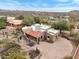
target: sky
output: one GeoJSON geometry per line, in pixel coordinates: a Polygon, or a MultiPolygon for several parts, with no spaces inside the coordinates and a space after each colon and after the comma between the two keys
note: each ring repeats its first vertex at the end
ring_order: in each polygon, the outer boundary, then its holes
{"type": "Polygon", "coordinates": [[[73,10],[79,10],[79,0],[0,0],[0,9],[4,9],[15,10],[20,10],[33,11],[42,11],[55,12],[53,11],[58,12],[65,12],[73,10]]]}

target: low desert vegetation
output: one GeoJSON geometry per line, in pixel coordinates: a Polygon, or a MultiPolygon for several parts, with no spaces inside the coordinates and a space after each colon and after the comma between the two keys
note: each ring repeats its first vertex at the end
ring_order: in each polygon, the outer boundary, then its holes
{"type": "Polygon", "coordinates": [[[39,56],[40,52],[40,51],[37,47],[36,50],[31,50],[29,53],[31,59],[35,59],[35,57],[39,56]]]}
{"type": "Polygon", "coordinates": [[[72,56],[66,56],[62,59],[72,59],[72,56]]]}
{"type": "Polygon", "coordinates": [[[0,29],[1,29],[5,28],[7,23],[6,22],[5,20],[1,19],[0,20],[0,29]]]}
{"type": "Polygon", "coordinates": [[[0,48],[3,48],[3,52],[2,50],[1,55],[2,59],[25,59],[25,54],[21,52],[21,48],[20,45],[16,44],[15,41],[7,39],[0,41],[0,48]]]}

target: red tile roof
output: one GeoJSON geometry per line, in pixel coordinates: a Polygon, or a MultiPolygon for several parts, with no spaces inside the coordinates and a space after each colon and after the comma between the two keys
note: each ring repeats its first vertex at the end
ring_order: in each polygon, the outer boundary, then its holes
{"type": "Polygon", "coordinates": [[[43,33],[42,32],[38,32],[31,30],[33,29],[29,29],[25,31],[25,33],[36,38],[41,36],[43,33]]]}

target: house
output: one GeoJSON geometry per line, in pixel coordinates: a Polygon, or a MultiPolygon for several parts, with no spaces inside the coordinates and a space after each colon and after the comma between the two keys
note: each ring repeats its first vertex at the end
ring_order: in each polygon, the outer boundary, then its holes
{"type": "Polygon", "coordinates": [[[55,18],[53,16],[49,16],[49,19],[53,20],[55,18]]]}
{"type": "Polygon", "coordinates": [[[21,20],[12,20],[14,19],[8,21],[9,25],[14,26],[19,26],[23,24],[23,21],[21,20]]]}
{"type": "Polygon", "coordinates": [[[52,26],[50,26],[42,24],[34,24],[30,26],[32,27],[31,28],[35,31],[39,31],[44,32],[52,26]]]}
{"type": "Polygon", "coordinates": [[[16,17],[13,17],[7,16],[7,22],[9,22],[16,19],[14,18],[16,17]]]}
{"type": "Polygon", "coordinates": [[[0,16],[0,19],[5,18],[7,17],[5,16],[0,16]]]}
{"type": "Polygon", "coordinates": [[[49,37],[49,39],[53,39],[55,41],[54,39],[56,39],[58,35],[59,31],[54,29],[51,29],[51,26],[46,25],[42,24],[34,24],[30,26],[26,26],[22,28],[22,30],[27,37],[34,40],[38,42],[44,40],[48,39],[48,35],[49,37]]]}
{"type": "Polygon", "coordinates": [[[12,20],[14,20],[16,18],[14,17],[7,16],[7,19],[12,20]]]}
{"type": "Polygon", "coordinates": [[[70,16],[63,16],[63,20],[68,21],[69,21],[70,16]]]}

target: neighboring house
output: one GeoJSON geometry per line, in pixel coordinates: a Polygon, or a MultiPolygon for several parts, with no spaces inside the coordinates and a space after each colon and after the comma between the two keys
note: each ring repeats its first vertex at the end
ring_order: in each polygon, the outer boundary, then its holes
{"type": "Polygon", "coordinates": [[[55,18],[53,16],[49,16],[49,19],[53,20],[55,18]]]}
{"type": "Polygon", "coordinates": [[[57,16],[49,16],[49,20],[51,20],[55,21],[59,20],[59,17],[57,16]]]}
{"type": "Polygon", "coordinates": [[[7,16],[7,22],[9,22],[16,19],[14,18],[16,17],[11,17],[7,16]]]}
{"type": "Polygon", "coordinates": [[[50,39],[54,40],[55,41],[54,39],[58,38],[57,37],[59,32],[58,30],[53,29],[52,30],[50,26],[42,24],[34,24],[28,27],[28,26],[23,27],[22,30],[24,33],[24,35],[25,33],[28,38],[36,40],[38,42],[44,40],[46,40],[48,37],[49,35],[49,39],[50,39]],[[55,38],[55,37],[56,37],[56,38],[55,38]]]}
{"type": "Polygon", "coordinates": [[[69,21],[70,16],[63,16],[63,20],[68,21],[69,21]]]}
{"type": "Polygon", "coordinates": [[[2,18],[6,18],[6,16],[0,16],[0,20],[2,18]]]}
{"type": "Polygon", "coordinates": [[[9,25],[14,26],[19,26],[23,24],[23,21],[21,20],[12,20],[8,21],[9,25]]]}

